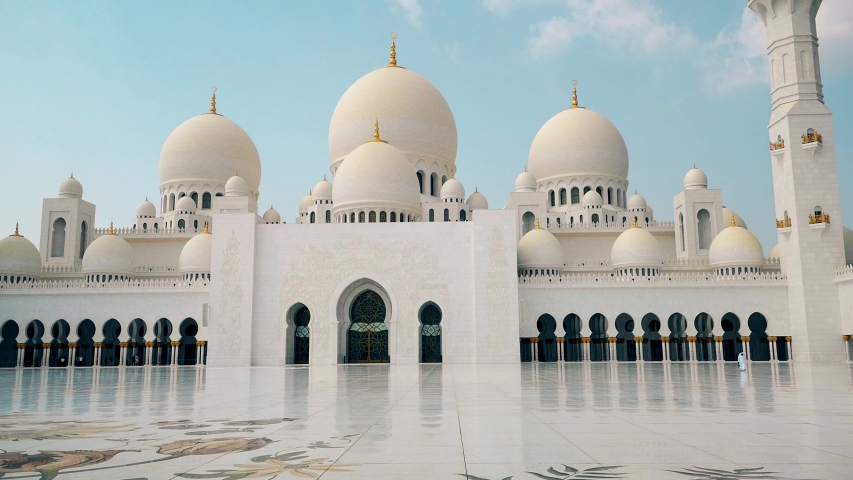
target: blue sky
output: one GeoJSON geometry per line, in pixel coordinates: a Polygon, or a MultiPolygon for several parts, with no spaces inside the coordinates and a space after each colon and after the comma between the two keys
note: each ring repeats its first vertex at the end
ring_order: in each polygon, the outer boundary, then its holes
{"type": "MultiPolygon", "coordinates": [[[[86,188],[84,198],[97,205],[97,226],[130,226],[136,205],[146,197],[157,199],[159,152],[171,130],[188,118],[209,109],[210,86],[218,86],[218,111],[240,124],[254,140],[262,159],[261,208],[274,204],[288,223],[296,217],[298,202],[329,169],[327,130],[336,102],[351,83],[387,62],[389,32],[398,31],[398,63],[425,76],[444,94],[455,115],[459,132],[458,177],[470,194],[477,186],[494,208],[501,208],[526,162],[530,143],[543,122],[571,103],[571,79],[578,79],[580,104],[606,115],[621,131],[629,148],[631,188],[646,196],[658,219],[672,219],[672,197],[680,190],[683,174],[695,163],[708,174],[711,188],[723,188],[724,203],[742,216],[767,250],[777,242],[766,128],[770,113],[763,31],[741,0],[686,1],[676,0],[339,0],[335,1],[147,2],[0,2],[0,156],[7,190],[0,201],[0,230],[10,232],[19,220],[23,235],[38,241],[42,198],[55,196],[57,185],[73,171],[86,188]]],[[[836,139],[853,138],[853,52],[853,1],[825,0],[818,23],[826,101],[833,113],[836,139]]],[[[845,188],[853,178],[853,144],[844,141],[837,143],[839,179],[845,188]]],[[[853,193],[842,187],[845,224],[853,226],[853,193]]]]}

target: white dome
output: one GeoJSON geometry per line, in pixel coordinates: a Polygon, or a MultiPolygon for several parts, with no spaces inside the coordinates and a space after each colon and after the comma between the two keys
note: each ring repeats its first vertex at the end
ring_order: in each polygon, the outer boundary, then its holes
{"type": "Polygon", "coordinates": [[[155,205],[146,198],[145,200],[138,205],[136,209],[136,213],[137,217],[143,218],[156,217],[156,209],[155,205]]]}
{"type": "Polygon", "coordinates": [[[595,176],[600,175],[627,181],[629,165],[627,148],[621,135],[615,126],[603,116],[591,110],[583,108],[570,108],[559,113],[546,122],[538,132],[530,148],[528,163],[530,173],[540,182],[567,176],[595,176]]]}
{"type": "Polygon", "coordinates": [[[730,225],[731,220],[733,214],[735,218],[735,225],[748,230],[747,226],[741,217],[731,210],[725,207],[722,208],[723,222],[724,225],[730,225]]]}
{"type": "Polygon", "coordinates": [[[405,68],[389,67],[378,69],[360,78],[346,91],[339,101],[332,116],[329,132],[329,150],[334,174],[344,158],[370,138],[373,121],[378,118],[383,124],[383,138],[405,155],[413,166],[419,159],[428,164],[436,162],[440,165],[454,166],[457,152],[457,133],[454,117],[445,99],[433,85],[421,76],[405,68]]]}
{"type": "Polygon", "coordinates": [[[584,207],[591,206],[591,207],[603,205],[603,200],[601,196],[598,192],[594,190],[590,190],[583,196],[582,200],[582,204],[584,207]]]}
{"type": "Polygon", "coordinates": [[[335,176],[335,187],[333,191],[333,202],[336,209],[358,207],[381,206],[393,208],[400,206],[420,211],[420,190],[416,173],[408,159],[396,148],[381,141],[370,141],[353,150],[339,167],[335,176]]]}
{"type": "Polygon", "coordinates": [[[41,269],[42,265],[40,253],[33,243],[24,237],[19,235],[16,228],[16,233],[0,240],[0,275],[11,275],[31,277],[39,277],[41,273],[41,269]]]}
{"type": "Polygon", "coordinates": [[[82,262],[82,269],[84,274],[96,274],[133,275],[135,271],[134,266],[134,251],[127,241],[115,234],[109,233],[96,238],[86,249],[82,262]]]}
{"type": "Polygon", "coordinates": [[[177,201],[175,206],[175,210],[179,212],[184,212],[195,213],[197,208],[195,201],[189,196],[183,196],[177,201]]]}
{"type": "Polygon", "coordinates": [[[846,256],[845,265],[853,265],[853,230],[846,227],[842,227],[843,231],[843,238],[845,250],[845,258],[846,256]]]}
{"type": "Polygon", "coordinates": [[[781,254],[781,252],[779,244],[777,244],[773,247],[772,247],[768,254],[768,258],[772,259],[776,259],[780,258],[781,254]]]}
{"type": "Polygon", "coordinates": [[[176,182],[186,182],[222,184],[237,172],[245,179],[256,197],[261,177],[261,165],[257,149],[249,136],[239,125],[223,116],[216,114],[202,114],[189,119],[177,127],[168,137],[160,153],[159,172],[161,185],[176,182]]]}
{"type": "Polygon", "coordinates": [[[472,211],[475,210],[488,210],[488,202],[485,196],[481,193],[475,188],[475,192],[471,194],[466,202],[472,211]]]}
{"type": "Polygon", "coordinates": [[[641,267],[648,267],[659,268],[662,262],[661,250],[658,242],[654,236],[646,230],[635,226],[626,230],[616,239],[611,250],[611,263],[614,268],[641,267]]]}
{"type": "Polygon", "coordinates": [[[76,179],[72,176],[62,181],[60,185],[58,190],[58,194],[60,198],[82,198],[83,194],[83,188],[81,183],[76,179]]]}
{"type": "Polygon", "coordinates": [[[249,190],[248,183],[240,176],[236,175],[229,178],[225,184],[225,195],[230,197],[231,196],[248,196],[249,190]]]}
{"type": "Polygon", "coordinates": [[[562,246],[555,236],[546,230],[537,227],[525,234],[518,244],[517,250],[518,268],[527,269],[545,268],[562,269],[564,265],[564,258],[562,246]]]}
{"type": "Polygon", "coordinates": [[[529,172],[526,170],[517,176],[515,183],[515,192],[535,192],[537,187],[536,178],[529,172]]]}
{"type": "Polygon", "coordinates": [[[212,236],[209,232],[204,232],[196,235],[187,242],[181,251],[179,259],[179,269],[181,274],[192,273],[210,273],[211,269],[211,258],[212,236]]]}
{"type": "Polygon", "coordinates": [[[647,208],[647,203],[645,199],[641,194],[635,193],[627,200],[626,206],[628,210],[643,210],[647,208]]]}
{"type": "Polygon", "coordinates": [[[281,223],[281,217],[279,213],[271,206],[263,215],[263,219],[265,223],[272,224],[276,224],[281,223]]]}
{"type": "Polygon", "coordinates": [[[310,191],[309,194],[302,199],[299,204],[299,212],[304,213],[308,212],[313,204],[313,197],[310,191]]]}
{"type": "Polygon", "coordinates": [[[440,191],[440,195],[441,199],[452,198],[459,198],[464,200],[465,196],[465,190],[463,185],[459,181],[454,178],[449,178],[442,186],[440,191]]]}
{"type": "Polygon", "coordinates": [[[764,265],[763,249],[757,238],[745,228],[737,226],[730,226],[719,232],[712,242],[709,252],[709,260],[711,268],[732,267],[760,267],[764,265]]]}
{"type": "Polygon", "coordinates": [[[683,181],[684,189],[703,189],[707,188],[708,182],[706,174],[701,170],[695,167],[688,171],[684,177],[683,181]]]}
{"type": "Polygon", "coordinates": [[[314,200],[332,200],[333,192],[333,187],[332,183],[328,182],[325,178],[317,183],[314,188],[311,192],[314,200]]]}

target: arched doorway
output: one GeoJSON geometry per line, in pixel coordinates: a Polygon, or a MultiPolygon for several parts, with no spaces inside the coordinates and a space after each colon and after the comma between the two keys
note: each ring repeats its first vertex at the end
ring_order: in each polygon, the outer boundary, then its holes
{"type": "Polygon", "coordinates": [[[348,363],[386,363],[390,362],[388,350],[388,330],[385,320],[387,311],[385,302],[377,292],[369,289],[360,293],[353,301],[349,310],[350,325],[347,334],[347,357],[348,363]]]}
{"type": "Polygon", "coordinates": [[[696,361],[712,361],[716,360],[716,351],[714,342],[713,327],[714,325],[712,317],[708,314],[703,312],[697,315],[694,324],[697,331],[695,347],[696,351],[696,361]]]}
{"type": "Polygon", "coordinates": [[[767,324],[766,318],[760,313],[756,312],[749,316],[748,321],[748,326],[750,330],[749,351],[751,361],[770,361],[770,349],[766,332],[767,324]]]}
{"type": "Polygon", "coordinates": [[[171,342],[170,335],[172,332],[172,326],[170,321],[165,318],[161,318],[154,324],[154,332],[155,338],[152,353],[151,365],[169,365],[171,362],[171,342]]]}
{"type": "Polygon", "coordinates": [[[685,316],[679,313],[673,313],[668,320],[668,326],[670,331],[669,350],[670,355],[669,357],[670,361],[689,361],[690,358],[686,332],[687,328],[687,320],[685,316]]]}
{"type": "Polygon", "coordinates": [[[537,328],[539,332],[537,346],[537,357],[540,362],[553,362],[557,361],[557,350],[555,330],[556,330],[556,321],[551,315],[543,314],[537,321],[537,328]]]}
{"type": "Polygon", "coordinates": [[[181,336],[179,340],[178,361],[178,365],[196,365],[198,350],[197,343],[198,323],[192,318],[187,318],[179,325],[179,332],[181,336]]]}
{"type": "Polygon", "coordinates": [[[147,325],[142,319],[136,318],[130,323],[128,331],[129,339],[125,364],[129,366],[140,366],[145,365],[145,335],[147,332],[147,325]]]}
{"type": "Polygon", "coordinates": [[[7,320],[0,329],[0,337],[3,337],[0,341],[0,367],[5,368],[13,368],[17,366],[17,360],[18,356],[17,347],[17,336],[19,332],[19,326],[14,320],[7,320]]]}
{"type": "Polygon", "coordinates": [[[660,333],[661,325],[660,319],[654,313],[648,313],[642,318],[641,325],[644,332],[643,337],[644,341],[643,346],[643,355],[644,361],[663,361],[663,347],[660,333]]]}
{"type": "Polygon", "coordinates": [[[609,355],[607,331],[607,320],[605,316],[597,313],[590,318],[589,325],[591,331],[590,340],[590,361],[605,361],[609,360],[609,355]]]}
{"type": "Polygon", "coordinates": [[[635,338],[633,332],[635,325],[633,318],[629,314],[623,313],[616,317],[617,341],[616,347],[617,361],[637,361],[637,351],[635,338]]]}
{"type": "Polygon", "coordinates": [[[26,326],[25,333],[27,337],[25,344],[23,363],[23,367],[40,367],[42,363],[44,349],[42,337],[44,333],[44,325],[38,320],[33,320],[26,326]]]}
{"type": "Polygon", "coordinates": [[[121,333],[121,325],[116,319],[110,319],[103,326],[102,331],[104,338],[101,348],[101,353],[100,366],[116,366],[120,365],[120,342],[119,337],[121,333]]]}
{"type": "Polygon", "coordinates": [[[733,313],[729,312],[722,317],[721,326],[723,329],[723,361],[737,361],[737,356],[742,350],[742,344],[739,331],[740,325],[739,318],[733,313]]]}
{"type": "Polygon", "coordinates": [[[568,362],[579,362],[583,360],[582,345],[583,339],[581,331],[582,329],[582,320],[577,314],[568,314],[563,321],[563,328],[565,332],[564,343],[564,359],[568,362]]]}
{"type": "Polygon", "coordinates": [[[308,364],[310,356],[310,333],[309,324],[311,316],[310,311],[306,306],[303,305],[298,308],[293,317],[294,330],[293,339],[293,364],[308,364]]]}
{"type": "Polygon", "coordinates": [[[78,337],[74,363],[75,366],[92,366],[94,362],[94,342],[93,338],[96,331],[95,325],[90,319],[85,319],[78,325],[76,333],[78,337]]]}
{"type": "Polygon", "coordinates": [[[70,326],[65,320],[59,319],[51,326],[51,347],[49,353],[49,367],[67,367],[69,363],[69,349],[68,336],[70,333],[70,326]]]}
{"type": "Polygon", "coordinates": [[[419,315],[421,335],[420,341],[421,345],[421,357],[420,361],[423,363],[442,363],[441,327],[442,313],[438,306],[432,303],[428,303],[422,307],[419,315]]]}

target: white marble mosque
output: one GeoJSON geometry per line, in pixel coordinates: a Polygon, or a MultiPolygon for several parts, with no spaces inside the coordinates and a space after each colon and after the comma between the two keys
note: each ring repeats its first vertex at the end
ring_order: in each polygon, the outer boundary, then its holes
{"type": "Polygon", "coordinates": [[[652,208],[629,182],[629,149],[616,126],[583,101],[582,90],[539,129],[503,209],[457,180],[457,130],[450,106],[428,79],[399,65],[393,40],[389,64],[356,80],[337,102],[329,129],[330,176],[319,181],[299,204],[297,218],[287,223],[274,208],[260,212],[262,160],[249,134],[217,108],[215,89],[209,112],[184,121],[166,139],[159,158],[160,194],[139,204],[126,226],[97,224],[96,206],[85,200],[82,178],[61,180],[56,198],[44,199],[40,232],[18,232],[0,241],[0,367],[196,365],[237,367],[358,363],[447,363],[733,361],[743,351],[751,361],[840,362],[847,360],[853,322],[853,231],[843,227],[831,115],[823,100],[814,17],[820,0],[749,0],[749,5],[767,27],[772,102],[768,141],[775,196],[778,245],[761,245],[732,205],[725,205],[721,182],[687,165],[682,190],[669,205],[652,208]]]}

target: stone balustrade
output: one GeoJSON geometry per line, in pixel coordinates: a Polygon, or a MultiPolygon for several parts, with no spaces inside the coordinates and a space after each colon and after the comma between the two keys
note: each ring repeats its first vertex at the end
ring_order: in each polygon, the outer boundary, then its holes
{"type": "Polygon", "coordinates": [[[544,285],[577,284],[636,284],[640,283],[657,284],[698,283],[768,283],[783,284],[787,282],[787,277],[780,273],[767,273],[735,275],[720,275],[708,272],[709,273],[663,273],[658,276],[644,277],[617,276],[610,274],[572,274],[529,276],[519,276],[519,284],[544,285]]]}
{"type": "Polygon", "coordinates": [[[118,290],[180,288],[208,288],[210,280],[187,281],[178,279],[133,279],[121,281],[99,282],[87,282],[81,279],[69,279],[67,280],[48,280],[25,283],[10,284],[0,283],[0,292],[40,291],[73,290],[118,290]]]}

